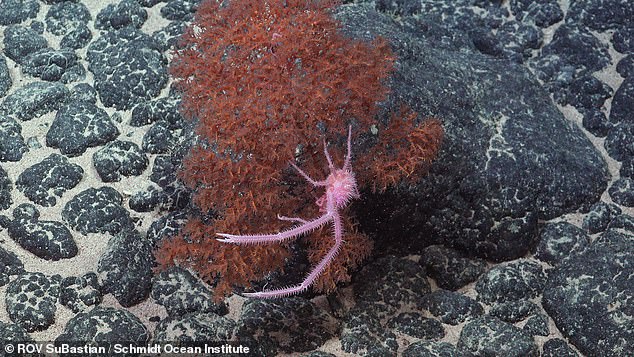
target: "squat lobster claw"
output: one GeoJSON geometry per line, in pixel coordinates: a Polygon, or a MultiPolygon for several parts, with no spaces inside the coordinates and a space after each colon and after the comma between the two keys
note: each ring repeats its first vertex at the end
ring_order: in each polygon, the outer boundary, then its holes
{"type": "Polygon", "coordinates": [[[334,259],[339,251],[343,241],[343,223],[341,217],[340,210],[346,207],[352,199],[360,197],[355,177],[351,165],[351,136],[352,130],[351,125],[348,129],[347,152],[343,167],[339,169],[335,168],[327,148],[326,142],[324,140],[324,153],[328,162],[330,173],[324,181],[317,181],[313,179],[291,161],[291,164],[303,178],[316,187],[325,187],[325,192],[316,202],[323,215],[313,220],[306,220],[301,218],[278,216],[278,219],[299,222],[299,225],[287,230],[273,234],[237,235],[222,233],[217,233],[221,238],[217,238],[220,242],[239,244],[256,244],[285,241],[299,237],[323,226],[328,223],[332,223],[334,232],[334,245],[322,259],[299,285],[292,286],[281,289],[243,294],[248,297],[267,298],[274,298],[287,296],[303,292],[314,283],[319,276],[334,259]]]}

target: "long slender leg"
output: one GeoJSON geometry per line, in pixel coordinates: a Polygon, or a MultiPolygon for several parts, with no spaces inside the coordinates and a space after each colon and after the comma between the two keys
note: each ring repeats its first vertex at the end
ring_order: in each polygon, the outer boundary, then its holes
{"type": "Polygon", "coordinates": [[[312,270],[301,284],[281,289],[242,294],[247,297],[266,298],[278,298],[300,293],[304,291],[313,284],[317,278],[321,275],[327,266],[331,264],[342,246],[343,226],[339,213],[335,212],[332,217],[333,221],[334,229],[335,244],[322,259],[312,270]]]}
{"type": "Polygon", "coordinates": [[[297,222],[304,224],[308,223],[308,221],[304,219],[297,217],[291,217],[283,216],[278,214],[277,217],[280,220],[286,221],[297,222]]]}
{"type": "Polygon", "coordinates": [[[327,147],[327,143],[325,139],[323,140],[324,152],[324,153],[328,163],[329,169],[331,172],[335,170],[335,168],[330,155],[329,154],[327,147]]]}
{"type": "Polygon", "coordinates": [[[299,174],[303,177],[310,183],[314,186],[316,187],[321,186],[326,186],[326,182],[324,181],[317,181],[313,179],[309,176],[302,170],[296,165],[292,162],[289,162],[293,168],[294,167],[297,170],[299,174]]]}
{"type": "Polygon", "coordinates": [[[263,243],[278,242],[298,237],[298,236],[316,229],[322,226],[331,220],[332,218],[331,214],[327,213],[322,216],[314,220],[306,222],[306,223],[288,230],[273,234],[249,235],[236,235],[221,233],[216,233],[219,237],[224,237],[224,239],[217,238],[218,241],[227,243],[244,244],[254,244],[263,243]]]}
{"type": "Polygon", "coordinates": [[[352,126],[350,125],[348,129],[347,148],[347,152],[344,164],[343,169],[347,171],[351,171],[351,140],[352,126]]]}

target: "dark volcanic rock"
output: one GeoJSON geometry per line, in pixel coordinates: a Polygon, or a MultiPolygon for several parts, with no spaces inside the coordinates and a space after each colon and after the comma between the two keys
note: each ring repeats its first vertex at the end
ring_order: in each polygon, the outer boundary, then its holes
{"type": "Polygon", "coordinates": [[[373,311],[371,307],[363,306],[357,306],[349,311],[343,318],[343,324],[340,336],[341,345],[343,350],[356,355],[371,356],[391,356],[395,355],[398,348],[396,336],[389,328],[381,323],[380,319],[373,311]]]}
{"type": "Polygon", "coordinates": [[[104,32],[89,45],[87,53],[89,68],[95,75],[95,86],[104,105],[110,107],[114,107],[119,110],[130,109],[139,103],[157,96],[167,82],[167,61],[160,49],[160,45],[148,35],[132,27],[125,27],[119,30],[104,32]]]}
{"type": "Polygon", "coordinates": [[[29,120],[43,115],[51,111],[59,109],[64,103],[70,94],[70,92],[63,84],[55,82],[31,82],[19,88],[14,92],[6,97],[2,104],[2,110],[7,114],[12,115],[21,120],[29,120]]]}
{"type": "Polygon", "coordinates": [[[78,28],[87,24],[92,18],[91,14],[85,4],[81,2],[65,1],[52,5],[49,9],[46,15],[46,23],[48,31],[55,35],[62,36],[74,31],[78,28]]]}
{"type": "Polygon", "coordinates": [[[54,206],[57,202],[57,197],[61,197],[64,192],[76,186],[82,179],[84,171],[79,165],[71,163],[65,156],[57,154],[52,154],[39,163],[27,168],[21,173],[16,182],[16,187],[28,198],[32,201],[42,206],[54,206]]]}
{"type": "Polygon", "coordinates": [[[577,357],[579,356],[564,340],[560,339],[552,339],[545,342],[543,346],[543,352],[542,357],[577,357]]]}
{"type": "Polygon", "coordinates": [[[539,349],[531,337],[519,328],[492,317],[487,316],[476,319],[466,324],[461,332],[457,347],[472,353],[477,356],[498,356],[521,357],[534,357],[539,356],[539,349]]]}
{"type": "Polygon", "coordinates": [[[623,25],[631,25],[631,19],[634,18],[634,3],[628,0],[578,0],[570,3],[570,7],[568,10],[566,22],[583,25],[595,30],[599,30],[616,29],[623,25]]]}
{"type": "Polygon", "coordinates": [[[617,90],[613,98],[610,113],[610,122],[615,123],[623,123],[634,124],[634,115],[632,111],[634,107],[634,76],[629,76],[623,80],[623,81],[617,90]]]}
{"type": "Polygon", "coordinates": [[[543,288],[546,282],[547,277],[540,264],[529,260],[520,260],[497,265],[480,278],[476,284],[476,290],[478,293],[478,299],[486,303],[501,302],[533,298],[541,294],[543,288]]]}
{"type": "Polygon", "coordinates": [[[560,222],[558,223],[549,223],[545,224],[540,233],[540,239],[535,252],[535,257],[552,265],[557,265],[572,253],[583,251],[590,243],[590,237],[581,229],[567,222],[560,222]]]}
{"type": "Polygon", "coordinates": [[[443,322],[450,325],[455,325],[483,314],[484,310],[478,302],[466,296],[456,292],[442,290],[438,290],[426,295],[420,299],[417,305],[420,308],[427,310],[433,315],[437,317],[443,322]]]}
{"type": "Polygon", "coordinates": [[[288,353],[295,352],[307,352],[315,349],[334,336],[338,326],[326,312],[311,302],[299,297],[271,299],[250,299],[245,302],[238,324],[236,335],[239,341],[263,346],[269,344],[288,353]]]}
{"type": "Polygon", "coordinates": [[[10,25],[19,23],[29,18],[35,18],[39,10],[40,6],[39,2],[36,0],[2,0],[0,3],[0,25],[10,25]]]}
{"type": "Polygon", "coordinates": [[[75,342],[87,343],[90,345],[95,345],[106,344],[107,346],[124,341],[132,343],[141,346],[145,346],[149,340],[149,333],[147,329],[139,319],[128,311],[109,307],[98,307],[88,312],[79,314],[72,318],[66,325],[63,332],[55,340],[56,344],[75,342]]]}
{"type": "Polygon", "coordinates": [[[47,81],[60,81],[64,83],[68,83],[82,79],[85,75],[85,68],[78,62],[78,58],[74,51],[69,49],[54,50],[50,48],[45,48],[29,54],[24,60],[22,68],[23,72],[47,81]]]}
{"type": "Polygon", "coordinates": [[[1,55],[0,56],[0,96],[3,96],[9,89],[13,83],[13,81],[10,75],[10,73],[7,65],[5,56],[1,55]]]}
{"type": "Polygon", "coordinates": [[[187,342],[212,341],[227,341],[232,337],[236,324],[233,320],[219,316],[213,313],[195,312],[180,316],[170,317],[160,322],[157,326],[155,331],[153,340],[157,343],[161,343],[167,341],[172,341],[186,345],[187,342]]]}
{"type": "Polygon", "coordinates": [[[54,120],[46,136],[46,141],[47,145],[55,148],[59,148],[62,153],[71,156],[76,156],[82,154],[87,148],[102,145],[114,139],[119,135],[119,131],[105,111],[92,103],[83,101],[73,101],[63,107],[58,111],[54,120]]]}
{"type": "Polygon", "coordinates": [[[15,280],[9,283],[6,292],[6,308],[10,318],[13,321],[29,332],[40,331],[46,329],[55,322],[56,303],[59,293],[59,284],[62,278],[58,275],[49,277],[41,273],[24,273],[15,280]]]}
{"type": "Polygon", "coordinates": [[[11,191],[13,187],[11,182],[6,171],[0,165],[0,209],[6,209],[12,204],[11,191]]]}
{"type": "Polygon", "coordinates": [[[104,292],[112,294],[123,307],[130,307],[144,300],[149,296],[152,282],[154,259],[151,242],[143,237],[136,231],[125,230],[110,239],[107,249],[100,258],[97,271],[100,275],[104,292]]]}
{"type": "Polygon", "coordinates": [[[591,235],[605,230],[613,219],[621,214],[622,210],[616,205],[603,202],[598,202],[593,205],[583,220],[583,228],[587,230],[591,235]]]}
{"type": "Polygon", "coordinates": [[[392,330],[395,330],[413,337],[422,339],[435,340],[443,338],[445,334],[444,328],[443,328],[441,323],[437,320],[430,318],[423,317],[420,313],[414,312],[410,313],[402,313],[389,320],[387,324],[392,330]]]}
{"type": "Polygon", "coordinates": [[[485,271],[486,263],[479,259],[470,259],[466,257],[460,252],[453,249],[437,245],[433,245],[425,248],[421,257],[421,264],[427,269],[429,276],[433,278],[439,287],[449,290],[456,290],[476,280],[485,271]]]}
{"type": "Polygon", "coordinates": [[[151,296],[157,303],[165,307],[170,316],[184,315],[191,312],[212,312],[220,315],[227,313],[225,304],[214,304],[210,298],[211,293],[202,282],[198,280],[187,270],[177,267],[173,267],[160,273],[159,275],[155,277],[152,285],[151,296]]]}
{"type": "Polygon", "coordinates": [[[40,34],[32,28],[17,25],[15,26],[10,26],[5,29],[3,42],[5,55],[20,64],[28,54],[47,47],[47,40],[40,34]]]}
{"type": "Polygon", "coordinates": [[[634,179],[623,177],[620,178],[612,184],[608,191],[611,198],[614,202],[623,206],[630,207],[634,207],[634,179]]]}
{"type": "Polygon", "coordinates": [[[9,236],[23,248],[42,259],[55,261],[75,257],[78,251],[77,247],[70,231],[60,222],[39,220],[39,212],[34,205],[28,203],[24,203],[15,208],[13,212],[14,220],[9,224],[8,229],[9,236]]]}
{"type": "Polygon", "coordinates": [[[428,341],[423,340],[413,343],[407,347],[403,353],[403,357],[449,357],[460,356],[469,357],[473,355],[465,351],[460,351],[454,346],[446,342],[428,341]]]}
{"type": "Polygon", "coordinates": [[[387,256],[378,259],[365,266],[356,276],[357,282],[354,286],[354,291],[356,303],[373,310],[371,312],[383,317],[384,313],[391,314],[411,303],[415,303],[421,297],[429,293],[431,289],[426,277],[425,270],[417,263],[407,259],[393,256],[387,256]]]}
{"type": "Polygon", "coordinates": [[[27,150],[27,148],[21,133],[22,127],[13,119],[7,116],[0,115],[0,161],[19,161],[27,150]]]}
{"type": "Polygon", "coordinates": [[[17,275],[21,274],[25,272],[23,264],[15,253],[8,251],[0,246],[0,286],[6,285],[9,281],[11,276],[17,275]]]}
{"type": "Polygon", "coordinates": [[[87,311],[102,301],[102,294],[99,288],[97,274],[90,272],[81,277],[67,277],[62,280],[60,286],[60,294],[59,299],[60,303],[76,313],[87,311]]]}
{"type": "MultiPolygon", "coordinates": [[[[426,33],[401,27],[389,18],[373,11],[368,5],[361,4],[340,9],[337,17],[343,21],[346,34],[365,40],[376,34],[389,39],[398,59],[390,103],[394,108],[404,103],[420,113],[442,119],[445,130],[445,138],[441,152],[427,175],[416,188],[376,196],[368,195],[358,213],[363,229],[378,236],[393,237],[388,244],[398,245],[398,237],[409,239],[402,247],[410,254],[430,244],[429,240],[410,237],[434,237],[436,243],[444,243],[493,260],[507,260],[523,256],[537,237],[537,219],[549,219],[565,213],[588,207],[598,199],[607,186],[608,174],[604,160],[581,131],[566,120],[528,69],[503,61],[499,61],[464,48],[458,51],[435,47],[437,38],[425,38],[426,33]],[[376,220],[376,212],[386,212],[387,216],[376,220]],[[389,220],[389,225],[378,224],[389,220]],[[504,72],[504,81],[498,78],[504,72]]],[[[609,55],[590,40],[583,56],[573,53],[565,60],[598,69],[609,63],[609,55]]],[[[557,48],[569,48],[560,43],[557,48]]]]}
{"type": "Polygon", "coordinates": [[[95,28],[103,30],[118,29],[128,26],[140,28],[147,19],[147,11],[141,7],[139,3],[135,0],[123,0],[116,4],[110,4],[100,11],[96,19],[95,28]]]}
{"type": "Polygon", "coordinates": [[[74,229],[85,235],[88,233],[103,233],[107,232],[113,234],[120,232],[123,228],[130,227],[132,223],[128,211],[121,206],[123,198],[120,193],[110,187],[102,187],[98,188],[90,188],[83,191],[78,194],[66,204],[62,212],[62,218],[74,229]]]}
{"type": "Polygon", "coordinates": [[[94,166],[103,182],[112,182],[119,181],[122,176],[135,176],[139,175],[147,168],[149,161],[145,154],[140,149],[136,144],[128,141],[121,141],[117,140],[107,144],[93,154],[93,158],[94,166]]]}
{"type": "Polygon", "coordinates": [[[608,351],[611,356],[628,356],[634,349],[634,325],[631,317],[634,313],[634,219],[627,216],[620,216],[612,222],[606,231],[584,251],[571,257],[552,271],[543,293],[542,304],[561,332],[585,355],[603,355],[608,351]]]}

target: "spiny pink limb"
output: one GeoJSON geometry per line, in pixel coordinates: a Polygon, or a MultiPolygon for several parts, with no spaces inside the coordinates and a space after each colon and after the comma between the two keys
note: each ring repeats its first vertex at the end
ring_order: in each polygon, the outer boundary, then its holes
{"type": "Polygon", "coordinates": [[[351,140],[352,126],[350,125],[348,130],[347,147],[347,153],[343,167],[343,169],[347,171],[351,171],[351,140]]]}
{"type": "Polygon", "coordinates": [[[324,153],[328,163],[329,168],[331,172],[335,170],[335,168],[330,155],[329,154],[327,147],[327,143],[325,139],[323,140],[324,152],[324,153]]]}
{"type": "Polygon", "coordinates": [[[329,222],[332,218],[331,214],[327,213],[322,216],[314,220],[306,222],[306,223],[288,230],[273,234],[253,235],[236,235],[221,233],[216,233],[219,237],[224,237],[224,239],[217,238],[218,241],[226,243],[245,244],[252,244],[276,242],[284,241],[289,239],[294,238],[318,228],[329,222]]]}
{"type": "Polygon", "coordinates": [[[339,213],[333,216],[335,243],[326,255],[312,270],[301,284],[281,289],[250,293],[244,293],[243,295],[247,297],[262,298],[279,298],[301,293],[302,292],[308,289],[323,272],[326,268],[333,261],[340,249],[342,243],[343,227],[339,213]]]}
{"type": "Polygon", "coordinates": [[[321,186],[325,186],[327,185],[326,181],[317,181],[313,179],[291,161],[290,163],[293,168],[303,177],[310,183],[314,186],[317,187],[321,186]]]}
{"type": "Polygon", "coordinates": [[[304,224],[308,223],[308,221],[304,219],[297,217],[292,217],[282,216],[278,214],[277,217],[280,220],[286,221],[297,222],[304,224]]]}

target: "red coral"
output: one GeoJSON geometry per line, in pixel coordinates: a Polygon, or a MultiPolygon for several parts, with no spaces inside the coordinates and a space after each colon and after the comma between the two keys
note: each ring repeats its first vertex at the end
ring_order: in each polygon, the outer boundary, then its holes
{"type": "MultiPolygon", "coordinates": [[[[289,253],[284,245],[241,246],[221,243],[215,240],[215,232],[245,233],[281,230],[289,224],[277,219],[277,215],[311,217],[319,215],[314,206],[315,193],[293,183],[299,177],[288,174],[288,162],[292,157],[302,161],[302,168],[313,177],[324,177],[326,164],[320,145],[325,137],[336,143],[346,135],[349,121],[355,123],[355,136],[376,124],[377,102],[385,100],[389,90],[384,84],[392,71],[395,58],[385,40],[376,38],[372,43],[350,40],[339,33],[339,24],[329,13],[336,1],[277,0],[265,1],[239,0],[224,1],[206,0],[199,6],[194,21],[183,37],[183,49],[176,53],[171,69],[179,89],[183,91],[182,111],[186,116],[197,120],[197,133],[206,143],[194,148],[183,164],[181,179],[195,191],[194,202],[202,211],[215,210],[221,216],[209,226],[195,217],[184,227],[180,236],[164,242],[157,252],[157,258],[162,267],[176,263],[195,269],[208,282],[215,284],[215,296],[219,298],[229,293],[234,285],[245,286],[282,267],[289,253]]],[[[388,127],[380,129],[379,142],[369,153],[354,153],[359,186],[382,189],[406,177],[414,179],[420,176],[421,163],[428,163],[437,153],[443,128],[436,120],[416,128],[413,118],[416,113],[400,114],[392,118],[388,127]]],[[[346,241],[335,261],[314,286],[321,291],[331,291],[337,282],[349,280],[349,271],[368,255],[372,245],[367,237],[357,232],[352,221],[346,221],[346,241]]],[[[309,259],[314,263],[330,248],[328,232],[315,232],[308,237],[309,259]]],[[[343,149],[333,152],[333,159],[342,161],[343,149]]]]}

